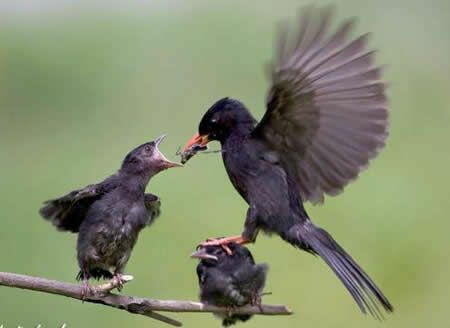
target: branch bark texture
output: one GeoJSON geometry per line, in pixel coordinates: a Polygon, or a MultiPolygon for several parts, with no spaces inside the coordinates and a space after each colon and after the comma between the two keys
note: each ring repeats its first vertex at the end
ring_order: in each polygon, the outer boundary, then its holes
{"type": "MultiPolygon", "coordinates": [[[[180,300],[160,300],[145,298],[122,295],[111,293],[111,290],[117,287],[116,282],[112,281],[111,282],[93,287],[93,292],[83,300],[92,303],[101,304],[130,312],[134,314],[140,314],[166,323],[175,326],[182,326],[181,322],[155,312],[156,311],[171,312],[197,312],[224,313],[229,311],[229,309],[207,305],[199,302],[180,300]]],[[[30,276],[12,273],[0,272],[0,285],[65,296],[80,300],[82,300],[81,293],[81,285],[51,280],[44,278],[30,276]]],[[[251,306],[246,306],[233,309],[233,313],[240,314],[281,315],[289,315],[293,313],[284,305],[271,305],[251,306]]],[[[128,282],[133,277],[127,277],[128,282]]]]}

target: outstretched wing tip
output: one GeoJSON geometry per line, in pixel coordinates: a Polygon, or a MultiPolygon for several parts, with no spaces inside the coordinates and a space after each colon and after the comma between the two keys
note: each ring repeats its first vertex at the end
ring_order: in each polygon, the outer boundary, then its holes
{"type": "Polygon", "coordinates": [[[279,39],[276,56],[270,67],[270,73],[273,83],[268,95],[266,113],[254,133],[263,138],[275,149],[279,151],[286,167],[296,179],[302,198],[316,204],[324,201],[325,194],[333,196],[342,192],[346,185],[355,180],[384,146],[388,133],[388,99],[385,93],[387,85],[381,78],[385,66],[375,65],[376,49],[368,49],[368,44],[371,33],[365,33],[351,39],[349,35],[358,19],[354,17],[343,21],[332,34],[329,22],[334,16],[336,7],[332,5],[318,8],[312,4],[303,8],[300,12],[301,19],[298,32],[293,39],[285,21],[279,27],[279,39]]]}
{"type": "Polygon", "coordinates": [[[39,210],[39,214],[46,220],[51,222],[55,226],[58,231],[63,231],[78,232],[81,223],[84,219],[90,205],[104,193],[104,188],[96,188],[100,185],[87,185],[85,188],[74,190],[61,197],[44,201],[42,206],[39,210]]]}

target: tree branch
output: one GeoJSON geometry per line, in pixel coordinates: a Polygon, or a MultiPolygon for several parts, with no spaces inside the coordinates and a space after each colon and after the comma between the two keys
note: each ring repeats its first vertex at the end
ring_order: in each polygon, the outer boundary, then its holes
{"type": "MultiPolygon", "coordinates": [[[[114,294],[109,291],[117,287],[117,281],[113,280],[111,282],[93,287],[92,293],[83,300],[92,303],[101,304],[124,310],[134,314],[140,314],[169,324],[175,326],[183,326],[180,322],[153,311],[178,312],[199,312],[222,313],[229,312],[229,309],[207,305],[202,303],[192,301],[172,300],[158,300],[114,294]]],[[[12,273],[0,272],[0,285],[16,288],[20,288],[47,293],[60,295],[81,300],[81,286],[76,284],[67,283],[43,278],[12,273]]],[[[286,315],[293,314],[285,305],[271,305],[251,306],[246,306],[233,309],[234,314],[286,315]]],[[[130,281],[132,276],[125,276],[125,281],[130,281]]]]}

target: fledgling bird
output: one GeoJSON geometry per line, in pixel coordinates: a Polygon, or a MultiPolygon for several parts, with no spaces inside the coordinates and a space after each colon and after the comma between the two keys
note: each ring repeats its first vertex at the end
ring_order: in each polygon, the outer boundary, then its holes
{"type": "Polygon", "coordinates": [[[229,326],[241,321],[246,321],[250,319],[252,315],[246,314],[232,314],[232,309],[238,307],[250,304],[255,305],[259,305],[266,279],[268,268],[267,264],[256,264],[251,253],[247,248],[235,243],[230,243],[228,246],[232,252],[231,256],[227,254],[221,246],[206,246],[194,252],[190,257],[200,259],[197,269],[200,291],[200,298],[203,303],[211,305],[229,308],[230,313],[224,314],[216,314],[222,321],[223,326],[229,326]]]}
{"type": "Polygon", "coordinates": [[[121,287],[123,270],[128,261],[139,234],[144,227],[149,226],[160,213],[160,199],[155,195],[145,192],[146,187],[152,177],[161,171],[169,168],[181,166],[180,164],[170,161],[161,153],[158,147],[165,136],[163,135],[155,140],[141,145],[130,152],[125,158],[118,172],[97,184],[93,184],[81,189],[75,190],[62,197],[47,201],[40,210],[40,214],[54,225],[61,231],[67,231],[78,233],[77,248],[77,255],[80,271],[77,277],[83,281],[83,297],[87,296],[90,291],[88,280],[92,278],[116,279],[121,287]]]}
{"type": "MultiPolygon", "coordinates": [[[[204,115],[199,125],[198,132],[185,146],[184,151],[188,152],[193,147],[198,150],[203,149],[211,141],[220,141],[224,164],[232,184],[249,205],[244,230],[241,235],[208,242],[202,245],[225,245],[230,242],[246,243],[255,241],[259,231],[277,234],[293,246],[319,256],[326,262],[346,287],[363,313],[370,313],[377,318],[382,317],[379,305],[387,312],[393,312],[392,305],[366,273],[332,237],[329,233],[312,222],[305,210],[303,202],[322,203],[325,194],[336,195],[363,170],[384,145],[387,134],[388,113],[385,92],[385,85],[381,80],[381,69],[374,64],[374,52],[367,49],[367,34],[352,40],[349,36],[354,20],[345,21],[335,32],[330,31],[330,22],[333,15],[330,8],[320,9],[309,7],[303,11],[298,33],[290,34],[285,27],[281,32],[278,44],[277,55],[271,67],[272,86],[269,91],[264,115],[258,124],[243,102],[226,97],[216,102],[204,115]]],[[[192,156],[185,156],[183,163],[192,156]]]]}

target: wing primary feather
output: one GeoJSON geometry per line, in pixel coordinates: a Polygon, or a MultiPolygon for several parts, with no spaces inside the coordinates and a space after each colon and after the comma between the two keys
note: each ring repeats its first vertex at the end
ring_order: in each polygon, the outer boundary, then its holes
{"type": "Polygon", "coordinates": [[[338,26],[335,31],[331,31],[331,22],[334,15],[334,7],[318,8],[310,6],[302,11],[300,24],[296,24],[298,33],[291,34],[285,24],[278,40],[278,53],[272,65],[272,86],[268,92],[266,112],[252,134],[256,138],[263,139],[273,150],[278,152],[281,164],[296,182],[302,200],[315,203],[323,201],[324,194],[335,195],[342,191],[347,184],[358,176],[361,171],[367,167],[370,160],[376,156],[385,144],[388,124],[388,105],[385,93],[386,83],[382,81],[382,69],[374,64],[376,51],[368,49],[369,33],[351,39],[350,34],[356,20],[348,19],[338,26]]]}

